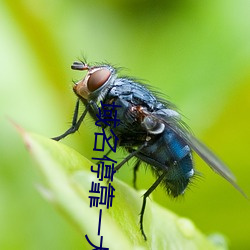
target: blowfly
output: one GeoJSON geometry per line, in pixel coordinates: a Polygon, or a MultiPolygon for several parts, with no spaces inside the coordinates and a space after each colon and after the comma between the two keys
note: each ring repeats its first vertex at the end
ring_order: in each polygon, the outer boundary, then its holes
{"type": "Polygon", "coordinates": [[[143,227],[143,219],[147,198],[159,184],[163,185],[170,196],[175,197],[183,194],[195,173],[194,164],[192,157],[192,151],[194,151],[216,172],[229,182],[239,191],[244,195],[244,193],[236,183],[234,175],[219,158],[212,153],[208,148],[191,134],[182,120],[174,105],[167,101],[157,97],[155,93],[149,90],[148,86],[128,77],[119,77],[115,68],[108,64],[98,65],[91,66],[84,62],[74,62],[71,68],[74,70],[82,70],[87,72],[86,76],[74,85],[73,90],[78,98],[76,104],[71,127],[63,134],[53,139],[58,141],[70,134],[76,132],[79,128],[87,113],[89,113],[96,122],[99,108],[101,103],[106,104],[114,103],[119,106],[116,119],[120,119],[120,125],[112,128],[115,134],[119,139],[119,147],[123,147],[129,154],[116,166],[115,170],[120,169],[126,162],[135,157],[136,161],[134,168],[134,186],[136,178],[136,172],[142,163],[149,165],[157,178],[150,188],[144,193],[140,217],[140,229],[145,240],[146,236],[143,227]],[[84,111],[79,117],[79,109],[80,101],[85,107],[84,111]]]}

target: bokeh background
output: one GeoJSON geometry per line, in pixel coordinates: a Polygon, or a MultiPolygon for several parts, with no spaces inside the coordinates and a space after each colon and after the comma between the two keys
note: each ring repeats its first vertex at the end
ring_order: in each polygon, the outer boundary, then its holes
{"type": "MultiPolygon", "coordinates": [[[[174,1],[166,0],[158,1],[136,0],[79,1],[39,0],[35,1],[0,1],[0,159],[0,249],[84,249],[85,239],[49,204],[36,191],[35,184],[39,182],[39,175],[19,136],[7,118],[13,119],[25,129],[50,137],[61,134],[69,127],[76,99],[72,91],[72,80],[80,79],[83,75],[70,69],[71,63],[79,58],[87,57],[88,62],[107,61],[118,66],[125,66],[124,74],[138,77],[145,80],[163,93],[179,107],[192,131],[228,164],[237,177],[239,185],[250,195],[250,170],[249,154],[250,128],[250,0],[214,0],[206,1],[182,0],[174,1]]],[[[154,192],[153,199],[182,216],[190,218],[206,234],[217,232],[224,234],[229,241],[230,249],[250,249],[250,203],[229,184],[209,169],[201,160],[195,157],[197,169],[203,176],[195,181],[184,197],[175,201],[166,196],[161,187],[154,192]]],[[[95,129],[90,119],[86,119],[79,132],[64,140],[64,143],[76,149],[89,159],[93,156],[91,143],[95,129]]],[[[149,170],[141,168],[138,177],[138,187],[147,189],[154,180],[149,170]]],[[[131,185],[132,181],[132,163],[118,171],[118,177],[131,185]]],[[[119,159],[125,156],[121,151],[112,157],[119,159]]]]}

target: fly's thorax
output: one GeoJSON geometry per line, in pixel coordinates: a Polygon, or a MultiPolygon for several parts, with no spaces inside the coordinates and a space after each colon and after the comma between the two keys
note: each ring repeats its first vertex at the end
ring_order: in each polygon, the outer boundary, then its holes
{"type": "MultiPolygon", "coordinates": [[[[117,77],[116,73],[114,68],[108,65],[90,67],[86,65],[83,65],[81,69],[82,70],[88,70],[88,71],[85,77],[74,85],[73,89],[76,95],[82,99],[89,100],[93,100],[98,101],[102,100],[105,96],[107,92],[110,85],[114,82],[117,77]]],[[[76,68],[74,69],[80,69],[78,68],[80,67],[76,68]]],[[[72,68],[75,65],[73,64],[72,68]]]]}

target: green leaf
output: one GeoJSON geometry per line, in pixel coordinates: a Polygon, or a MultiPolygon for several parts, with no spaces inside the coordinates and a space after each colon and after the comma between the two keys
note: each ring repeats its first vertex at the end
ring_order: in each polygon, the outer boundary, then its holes
{"type": "MultiPolygon", "coordinates": [[[[148,249],[226,249],[225,244],[214,245],[206,236],[201,233],[189,219],[182,218],[155,203],[152,199],[148,199],[144,219],[144,227],[148,240],[144,241],[139,228],[139,213],[141,208],[143,191],[137,191],[115,178],[112,184],[115,189],[113,202],[113,206],[107,210],[105,207],[90,207],[88,196],[92,181],[97,181],[96,175],[90,171],[92,163],[74,150],[66,146],[59,142],[30,133],[26,132],[19,128],[25,143],[30,153],[36,161],[40,171],[43,174],[46,187],[39,185],[39,190],[48,201],[55,205],[72,224],[79,230],[83,237],[87,234],[89,239],[96,245],[100,244],[100,236],[97,236],[99,215],[99,209],[102,208],[101,232],[100,235],[103,236],[103,246],[111,250],[148,249]]],[[[100,185],[107,185],[105,181],[100,185]]],[[[89,249],[93,248],[89,245],[89,249]]]]}

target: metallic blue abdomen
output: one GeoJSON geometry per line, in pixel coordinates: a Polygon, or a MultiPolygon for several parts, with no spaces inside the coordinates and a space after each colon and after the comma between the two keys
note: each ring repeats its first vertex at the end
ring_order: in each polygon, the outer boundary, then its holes
{"type": "Polygon", "coordinates": [[[162,134],[157,135],[158,139],[154,140],[152,144],[150,144],[141,151],[137,156],[138,158],[151,165],[154,173],[159,177],[164,171],[168,171],[162,183],[166,188],[167,192],[171,195],[175,197],[183,193],[189,183],[190,179],[194,174],[192,157],[190,147],[180,138],[172,131],[166,128],[162,134]]]}

